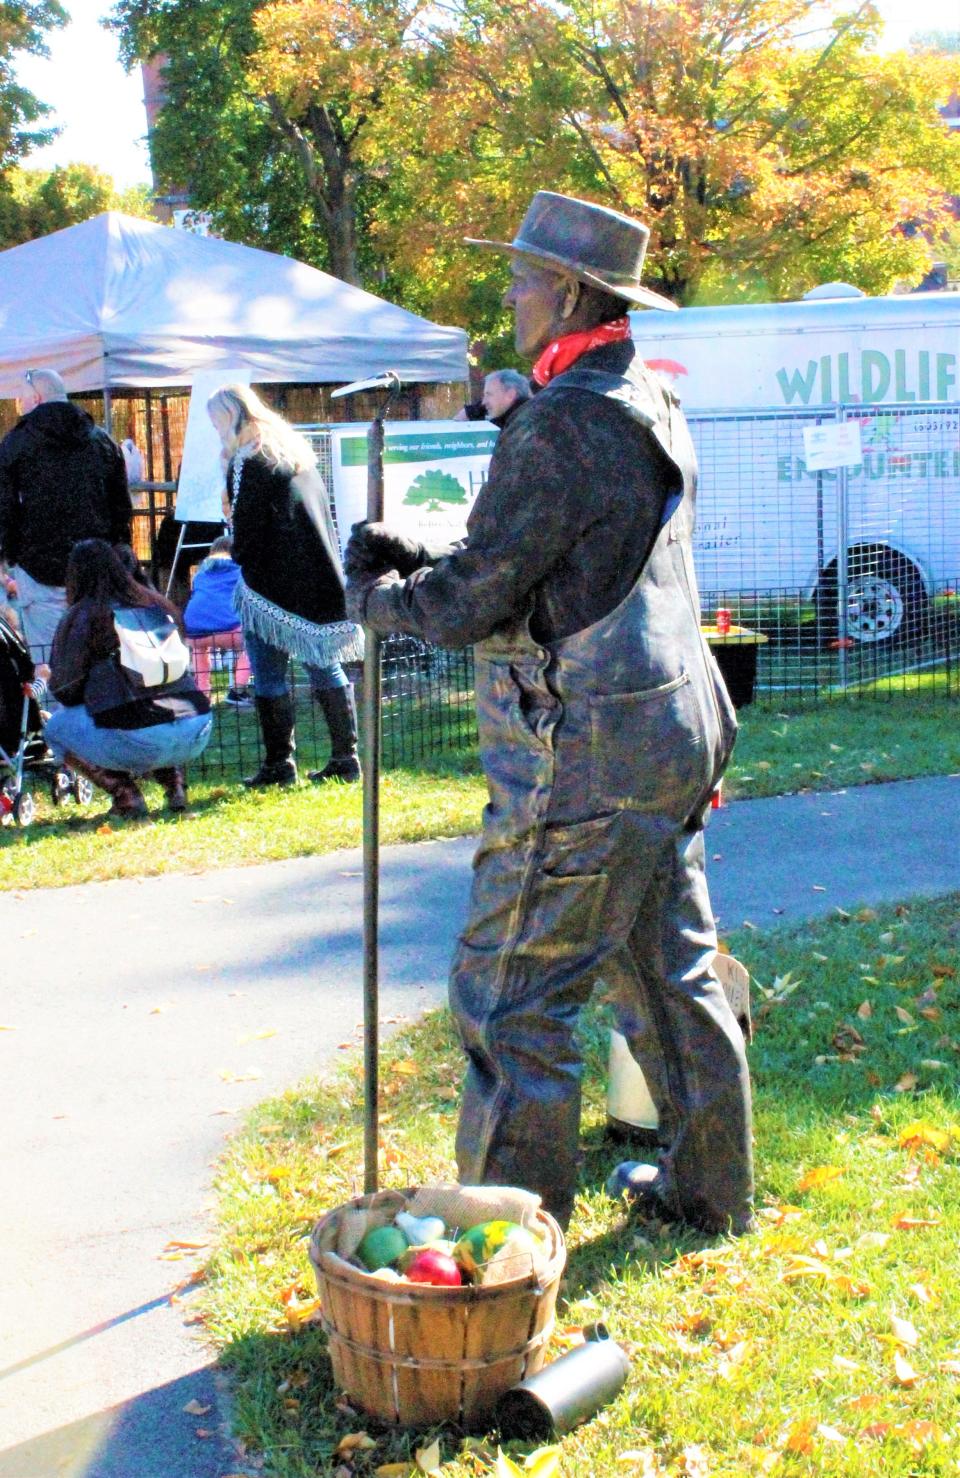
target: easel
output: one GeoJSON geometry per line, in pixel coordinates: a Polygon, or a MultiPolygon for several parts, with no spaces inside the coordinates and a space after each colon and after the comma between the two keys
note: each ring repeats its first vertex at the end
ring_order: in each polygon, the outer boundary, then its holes
{"type": "MultiPolygon", "coordinates": [[[[180,555],[185,550],[205,549],[209,551],[213,541],[204,541],[197,543],[185,543],[186,533],[188,523],[196,520],[190,520],[182,523],[180,529],[168,580],[164,593],[169,598],[173,584],[180,555]]],[[[225,532],[227,526],[224,522],[222,527],[225,532]]]]}

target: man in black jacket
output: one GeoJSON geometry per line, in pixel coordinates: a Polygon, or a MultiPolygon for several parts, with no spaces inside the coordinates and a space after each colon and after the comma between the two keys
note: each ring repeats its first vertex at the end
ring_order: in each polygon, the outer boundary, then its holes
{"type": "Polygon", "coordinates": [[[470,914],[454,962],[449,995],[469,1063],[456,1141],[462,1182],[519,1185],[536,1191],[561,1223],[570,1218],[577,1182],[582,1057],[576,1031],[578,1013],[601,978],[617,1004],[620,1023],[657,1104],[662,1144],[657,1163],[624,1170],[626,1188],[644,1212],[708,1229],[742,1231],[751,1224],[752,1180],[750,1091],[743,1039],[712,966],[718,942],[704,874],[703,821],[732,749],[737,722],[702,633],[691,548],[696,488],[695,452],[676,398],[648,371],[630,335],[629,306],[671,306],[639,283],[647,233],[645,226],[599,206],[540,191],[512,243],[482,243],[510,254],[512,283],[503,301],[514,310],[516,350],[531,361],[538,392],[503,428],[468,522],[468,539],[447,551],[429,551],[380,524],[358,526],[346,551],[349,612],[377,633],[406,632],[449,647],[474,644],[480,747],[491,796],[475,866],[470,914]]]}
{"type": "Polygon", "coordinates": [[[81,539],[102,538],[111,543],[129,543],[132,511],[124,459],[119,448],[86,412],[68,401],[62,377],[50,369],[26,370],[21,401],[25,413],[0,444],[0,555],[16,585],[24,635],[35,661],[46,661],[60,617],[65,609],[65,571],[71,548],[81,539]]]}

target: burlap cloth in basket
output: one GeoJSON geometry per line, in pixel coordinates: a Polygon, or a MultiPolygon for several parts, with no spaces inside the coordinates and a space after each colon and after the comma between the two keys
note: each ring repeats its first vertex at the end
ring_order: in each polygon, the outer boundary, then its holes
{"type": "MultiPolygon", "coordinates": [[[[397,1213],[404,1210],[417,1217],[440,1216],[451,1231],[461,1233],[490,1220],[510,1221],[534,1233],[533,1239],[507,1238],[482,1269],[481,1285],[485,1286],[535,1274],[539,1276],[549,1261],[550,1249],[544,1244],[536,1221],[541,1197],[522,1189],[497,1186],[465,1187],[455,1184],[444,1184],[403,1191],[382,1191],[371,1197],[367,1206],[345,1206],[316,1231],[313,1245],[317,1254],[327,1252],[357,1268],[354,1256],[368,1230],[392,1223],[397,1213]]],[[[385,1281],[394,1281],[397,1275],[387,1270],[385,1274],[367,1274],[385,1281]]]]}

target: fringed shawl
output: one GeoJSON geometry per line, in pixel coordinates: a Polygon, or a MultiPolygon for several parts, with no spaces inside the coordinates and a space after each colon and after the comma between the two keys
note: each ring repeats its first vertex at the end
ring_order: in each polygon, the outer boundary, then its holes
{"type": "Polygon", "coordinates": [[[349,621],[341,621],[319,624],[285,610],[247,586],[241,576],[234,592],[234,605],[240,616],[244,630],[251,630],[264,641],[313,666],[330,666],[338,662],[359,662],[363,660],[364,648],[363,634],[360,627],[349,621]]]}

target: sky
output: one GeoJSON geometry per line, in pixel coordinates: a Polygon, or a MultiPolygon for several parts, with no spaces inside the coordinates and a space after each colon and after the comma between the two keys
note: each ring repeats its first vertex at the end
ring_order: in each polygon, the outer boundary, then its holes
{"type": "MultiPolygon", "coordinates": [[[[64,0],[72,23],[50,39],[50,59],[22,58],[17,70],[19,82],[55,108],[53,122],[63,127],[60,137],[51,145],[30,155],[28,165],[39,169],[72,162],[87,162],[112,175],[120,188],[151,181],[145,138],[146,125],[139,68],[127,76],[117,57],[117,39],[98,24],[99,18],[109,10],[109,0],[64,0]]],[[[877,0],[886,24],[884,43],[889,50],[905,46],[913,33],[930,30],[956,30],[960,24],[959,0],[877,0]]]]}

